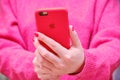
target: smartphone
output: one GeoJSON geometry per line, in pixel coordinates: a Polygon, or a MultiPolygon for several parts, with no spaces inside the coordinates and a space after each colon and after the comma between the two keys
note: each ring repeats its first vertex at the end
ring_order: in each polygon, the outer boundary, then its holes
{"type": "MultiPolygon", "coordinates": [[[[68,15],[68,11],[66,9],[62,8],[48,8],[44,9],[40,9],[35,12],[35,13],[36,24],[38,32],[40,32],[44,34],[53,39],[59,43],[63,46],[67,48],[68,50],[70,47],[70,39],[69,26],[68,15]]],[[[48,47],[48,46],[41,42],[41,44],[43,44],[46,48],[50,50],[48,47]]]]}

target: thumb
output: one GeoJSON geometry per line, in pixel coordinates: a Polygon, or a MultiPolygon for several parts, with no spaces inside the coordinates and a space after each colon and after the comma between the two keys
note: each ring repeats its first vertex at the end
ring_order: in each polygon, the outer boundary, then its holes
{"type": "Polygon", "coordinates": [[[71,39],[72,47],[77,47],[82,48],[81,42],[80,41],[76,31],[74,29],[72,25],[70,25],[70,35],[71,39]]]}

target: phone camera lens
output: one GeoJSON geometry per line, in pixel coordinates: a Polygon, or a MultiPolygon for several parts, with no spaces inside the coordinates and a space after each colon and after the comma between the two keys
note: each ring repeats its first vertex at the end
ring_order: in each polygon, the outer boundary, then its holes
{"type": "Polygon", "coordinates": [[[39,12],[39,15],[42,16],[47,16],[48,14],[49,13],[45,11],[43,12],[39,12]]]}

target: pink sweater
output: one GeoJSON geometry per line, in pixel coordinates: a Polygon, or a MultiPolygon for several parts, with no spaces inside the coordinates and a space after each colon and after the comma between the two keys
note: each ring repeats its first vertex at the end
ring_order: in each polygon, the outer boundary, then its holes
{"type": "Polygon", "coordinates": [[[36,30],[34,15],[35,10],[39,8],[52,7],[65,7],[69,12],[69,21],[75,28],[79,36],[81,42],[85,51],[85,64],[83,70],[79,73],[75,75],[63,75],[60,80],[110,80],[113,71],[120,63],[120,7],[119,0],[0,0],[0,72],[5,74],[10,80],[38,80],[36,74],[33,69],[34,69],[33,66],[32,61],[34,57],[34,51],[35,49],[33,45],[32,39],[34,35],[33,35],[36,30]]]}

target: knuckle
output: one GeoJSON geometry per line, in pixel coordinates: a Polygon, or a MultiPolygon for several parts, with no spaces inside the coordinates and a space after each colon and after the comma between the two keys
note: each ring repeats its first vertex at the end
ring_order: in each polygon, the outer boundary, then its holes
{"type": "Polygon", "coordinates": [[[65,65],[61,64],[60,65],[61,69],[64,69],[65,67],[65,65]]]}
{"type": "Polygon", "coordinates": [[[39,53],[41,49],[41,46],[39,45],[36,50],[36,53],[39,53]]]}
{"type": "Polygon", "coordinates": [[[34,53],[35,55],[36,57],[38,53],[38,48],[37,48],[34,53]]]}
{"type": "Polygon", "coordinates": [[[66,59],[67,61],[71,61],[72,57],[71,55],[66,55],[66,59]]]}
{"type": "Polygon", "coordinates": [[[32,64],[36,64],[36,57],[35,57],[32,62],[34,63],[32,64]]]}
{"type": "Polygon", "coordinates": [[[47,53],[45,53],[41,56],[45,57],[49,57],[49,54],[47,53]]]}
{"type": "Polygon", "coordinates": [[[44,60],[40,61],[42,62],[38,62],[42,65],[44,64],[44,60]]]}
{"type": "Polygon", "coordinates": [[[37,75],[40,80],[41,78],[41,76],[39,75],[37,75]]]}
{"type": "Polygon", "coordinates": [[[42,68],[45,63],[44,59],[41,63],[40,61],[40,63],[41,66],[42,68]]]}
{"type": "Polygon", "coordinates": [[[39,39],[41,40],[45,40],[45,38],[43,34],[42,34],[39,39]]]}
{"type": "Polygon", "coordinates": [[[35,60],[33,60],[32,63],[35,64],[35,60]]]}
{"type": "Polygon", "coordinates": [[[36,68],[33,70],[37,73],[38,73],[38,69],[36,68]]]}
{"type": "Polygon", "coordinates": [[[66,66],[62,63],[61,62],[58,66],[59,69],[64,69],[65,67],[66,66]]]}
{"type": "Polygon", "coordinates": [[[50,43],[51,47],[56,48],[57,46],[51,43],[51,45],[50,43]]]}

